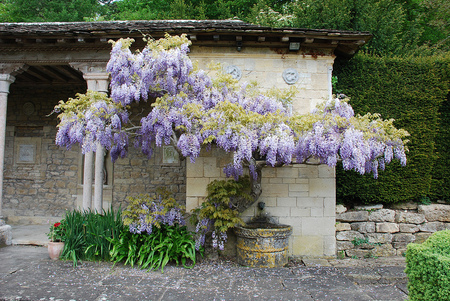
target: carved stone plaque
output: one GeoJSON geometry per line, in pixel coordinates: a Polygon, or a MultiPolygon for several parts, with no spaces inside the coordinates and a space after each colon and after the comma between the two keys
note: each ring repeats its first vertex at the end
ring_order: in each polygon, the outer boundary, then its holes
{"type": "Polygon", "coordinates": [[[23,104],[23,111],[25,115],[29,116],[33,114],[35,110],[34,104],[30,102],[27,102],[23,104]]]}
{"type": "Polygon", "coordinates": [[[242,72],[238,66],[234,65],[229,65],[231,66],[227,66],[225,70],[226,73],[231,75],[234,79],[239,80],[240,80],[242,76],[242,72]]]}
{"type": "Polygon", "coordinates": [[[21,144],[23,145],[19,145],[19,162],[24,163],[31,163],[35,162],[35,145],[21,144]]]}
{"type": "Polygon", "coordinates": [[[298,81],[299,77],[298,71],[296,69],[292,68],[289,68],[284,70],[282,76],[285,82],[290,85],[294,84],[298,81]]]}
{"type": "Polygon", "coordinates": [[[177,151],[175,150],[173,146],[164,146],[163,149],[163,164],[175,164],[179,163],[179,155],[177,151]]]}

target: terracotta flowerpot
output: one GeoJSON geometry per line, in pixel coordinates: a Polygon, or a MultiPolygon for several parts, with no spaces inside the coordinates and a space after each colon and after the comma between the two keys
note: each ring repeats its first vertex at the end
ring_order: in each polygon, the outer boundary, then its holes
{"type": "Polygon", "coordinates": [[[252,267],[281,267],[287,264],[288,260],[288,244],[289,238],[292,232],[292,227],[285,225],[265,224],[261,223],[247,224],[246,226],[233,228],[237,236],[237,259],[239,264],[252,267]]]}
{"type": "Polygon", "coordinates": [[[48,245],[48,249],[49,257],[53,260],[58,260],[64,248],[64,242],[49,242],[48,245]]]}

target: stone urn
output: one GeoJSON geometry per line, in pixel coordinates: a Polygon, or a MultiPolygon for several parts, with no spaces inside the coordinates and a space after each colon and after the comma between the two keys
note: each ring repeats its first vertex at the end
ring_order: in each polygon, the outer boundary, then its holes
{"type": "Polygon", "coordinates": [[[281,225],[269,223],[251,223],[244,226],[239,226],[234,229],[237,239],[236,248],[237,246],[237,260],[239,264],[251,267],[280,267],[285,266],[288,262],[288,246],[289,238],[292,232],[292,227],[287,225],[281,225]]]}
{"type": "Polygon", "coordinates": [[[53,260],[58,260],[61,255],[64,248],[64,242],[49,242],[48,245],[48,249],[49,257],[53,260]]]}

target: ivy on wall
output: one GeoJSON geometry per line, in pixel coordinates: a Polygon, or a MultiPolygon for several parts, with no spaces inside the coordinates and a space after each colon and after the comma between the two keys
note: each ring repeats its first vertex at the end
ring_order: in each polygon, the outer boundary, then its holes
{"type": "Polygon", "coordinates": [[[350,102],[356,113],[378,112],[385,118],[394,118],[396,127],[405,129],[411,134],[408,146],[409,150],[407,167],[402,168],[396,163],[389,165],[384,172],[380,172],[378,180],[349,171],[345,171],[337,167],[337,202],[348,203],[392,203],[429,198],[450,201],[450,152],[450,131],[448,127],[450,120],[450,102],[449,98],[450,78],[450,54],[441,56],[414,58],[382,58],[360,54],[344,64],[336,62],[334,74],[338,77],[337,88],[350,97],[350,102]]]}

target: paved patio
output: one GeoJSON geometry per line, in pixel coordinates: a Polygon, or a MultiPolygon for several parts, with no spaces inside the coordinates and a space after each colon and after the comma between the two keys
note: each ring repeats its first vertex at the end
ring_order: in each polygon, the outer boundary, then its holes
{"type": "Polygon", "coordinates": [[[19,228],[13,226],[13,243],[22,244],[0,248],[0,300],[174,300],[178,301],[187,300],[340,300],[405,300],[407,296],[405,268],[405,260],[401,257],[371,259],[319,260],[291,261],[288,267],[268,269],[247,268],[237,265],[233,260],[219,259],[215,260],[203,259],[192,270],[174,266],[167,266],[162,273],[158,271],[144,271],[134,267],[113,264],[106,262],[84,262],[75,267],[69,262],[50,260],[45,247],[24,245],[25,240],[35,242],[43,240],[42,233],[36,233],[44,229],[44,234],[49,229],[45,227],[19,228]]]}

